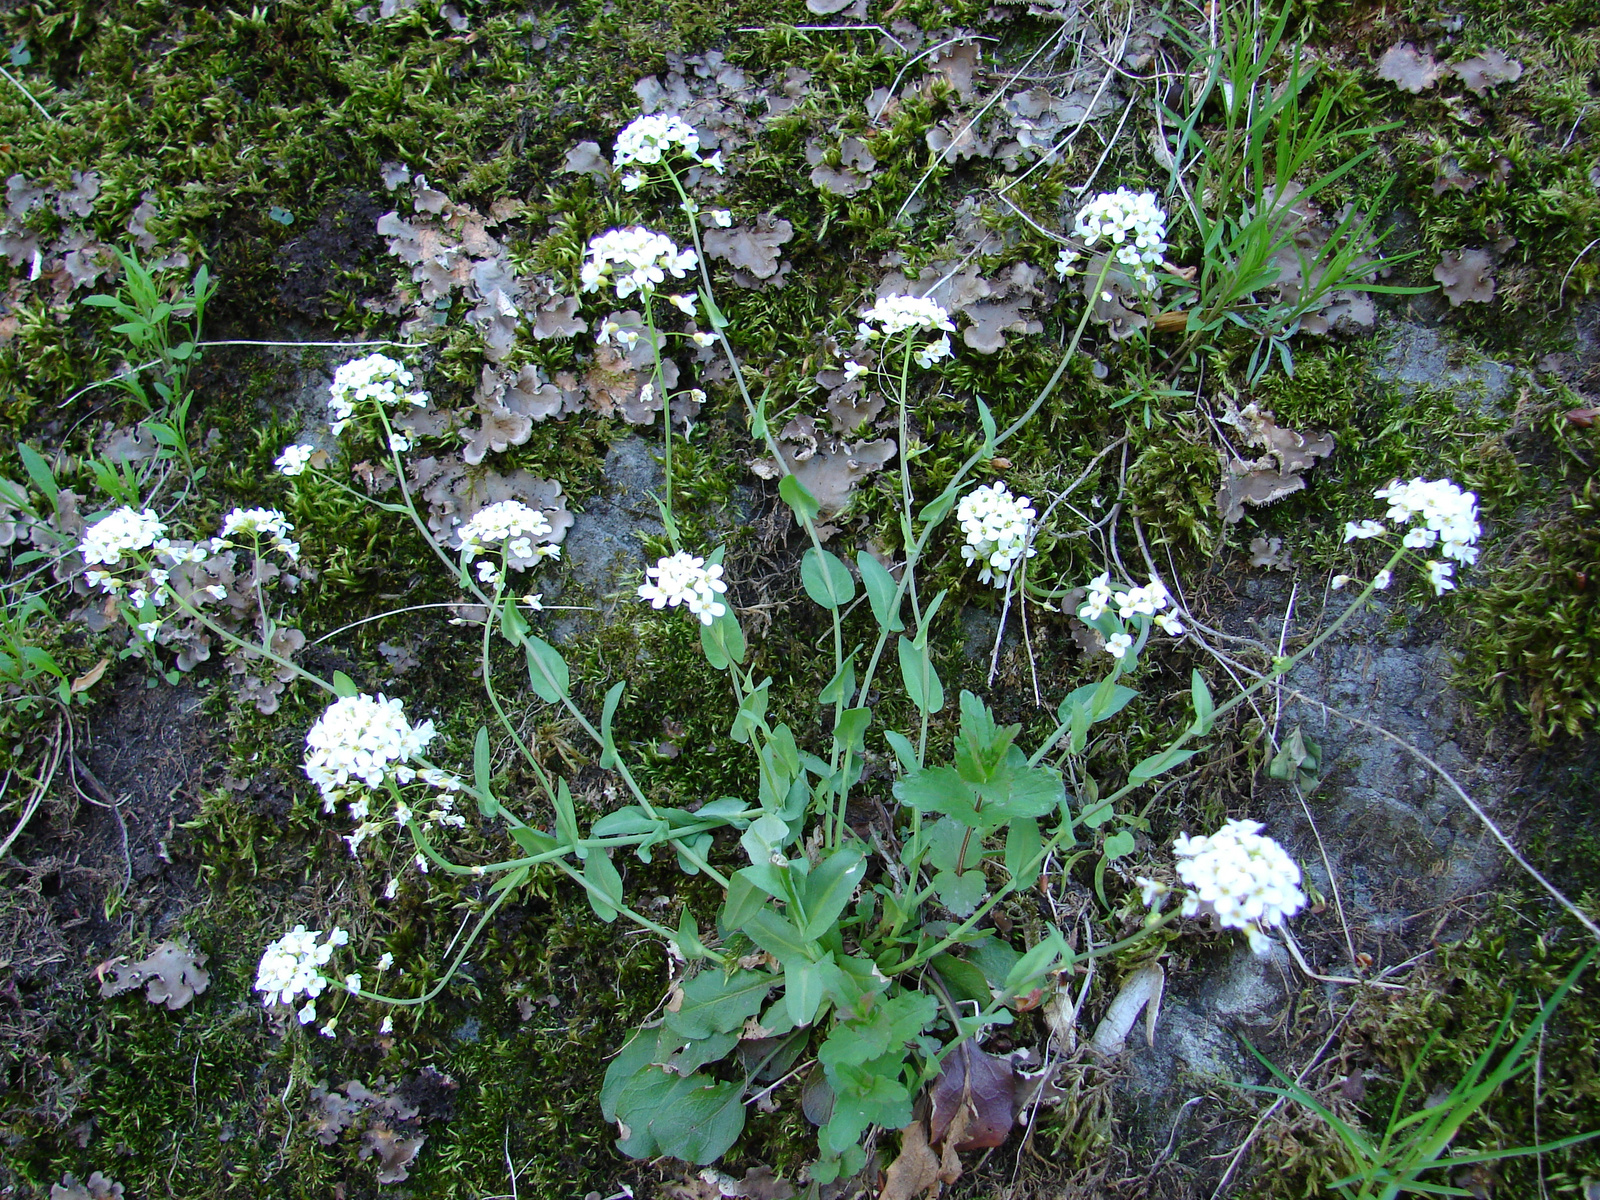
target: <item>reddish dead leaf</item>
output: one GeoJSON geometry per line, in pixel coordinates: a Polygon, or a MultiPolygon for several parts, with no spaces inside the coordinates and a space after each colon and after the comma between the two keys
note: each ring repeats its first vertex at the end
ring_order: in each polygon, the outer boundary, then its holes
{"type": "Polygon", "coordinates": [[[931,1089],[930,1135],[934,1144],[948,1140],[958,1152],[989,1148],[1003,1143],[1012,1128],[1015,1073],[1009,1061],[986,1054],[969,1037],[945,1058],[941,1073],[931,1089]],[[957,1118],[964,1111],[967,1119],[957,1128],[957,1118]]]}
{"type": "Polygon", "coordinates": [[[90,688],[102,678],[110,662],[110,658],[102,658],[96,665],[72,681],[70,688],[71,694],[77,694],[90,688]]]}
{"type": "Polygon", "coordinates": [[[1573,425],[1583,428],[1589,428],[1593,426],[1596,417],[1600,415],[1600,408],[1589,407],[1570,410],[1565,414],[1566,420],[1573,425]]]}

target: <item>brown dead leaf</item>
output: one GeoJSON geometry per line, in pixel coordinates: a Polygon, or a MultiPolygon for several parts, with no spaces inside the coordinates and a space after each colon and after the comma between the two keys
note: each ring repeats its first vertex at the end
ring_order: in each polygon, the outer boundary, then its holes
{"type": "Polygon", "coordinates": [[[1442,289],[1453,307],[1466,303],[1487,303],[1493,298],[1496,284],[1492,275],[1493,259],[1488,251],[1479,248],[1445,253],[1432,272],[1433,278],[1443,285],[1442,289]]]}
{"type": "Polygon", "coordinates": [[[1502,83],[1515,82],[1523,74],[1523,66],[1519,61],[1509,58],[1500,50],[1491,48],[1480,55],[1450,64],[1449,70],[1457,76],[1468,90],[1481,97],[1494,87],[1502,83]]]}
{"type": "Polygon", "coordinates": [[[1381,58],[1377,66],[1377,77],[1393,83],[1402,90],[1414,94],[1433,87],[1446,70],[1429,55],[1419,51],[1409,43],[1402,41],[1391,47],[1381,58]]]}
{"type": "Polygon", "coordinates": [[[425,1135],[419,1134],[413,1137],[402,1137],[384,1126],[372,1126],[363,1133],[363,1144],[358,1156],[362,1160],[375,1156],[379,1159],[378,1182],[382,1184],[404,1182],[408,1177],[408,1169],[425,1142],[425,1135]]]}
{"type": "Polygon", "coordinates": [[[1572,409],[1566,412],[1565,417],[1569,423],[1582,428],[1589,428],[1593,426],[1596,417],[1600,417],[1600,408],[1589,407],[1572,409]]]}
{"type": "Polygon", "coordinates": [[[711,229],[705,233],[703,243],[708,256],[726,261],[736,269],[747,271],[758,279],[768,279],[777,273],[781,246],[793,238],[793,227],[790,222],[764,214],[751,226],[737,226],[727,229],[711,229]]]}
{"type": "Polygon", "coordinates": [[[959,1152],[988,1148],[1003,1144],[1012,1127],[1015,1072],[1010,1062],[983,1052],[973,1039],[967,1038],[945,1057],[940,1075],[931,1088],[930,1136],[934,1145],[946,1141],[959,1152]],[[957,1116],[964,1113],[964,1122],[957,1128],[957,1116]]]}
{"type": "Polygon", "coordinates": [[[70,1173],[64,1173],[61,1184],[52,1184],[50,1191],[50,1200],[119,1200],[124,1194],[124,1185],[111,1179],[99,1171],[94,1171],[85,1183],[81,1183],[70,1173]]]}
{"type": "Polygon", "coordinates": [[[208,956],[196,952],[179,942],[167,940],[145,959],[133,964],[115,962],[103,965],[99,972],[101,997],[109,998],[145,984],[147,998],[151,1003],[164,1004],[172,1012],[182,1008],[209,987],[209,975],[202,968],[208,956]],[[107,980],[103,974],[108,968],[113,978],[107,980]]]}
{"type": "Polygon", "coordinates": [[[78,694],[85,691],[94,686],[103,676],[110,662],[109,658],[103,657],[97,664],[73,680],[70,686],[70,694],[78,694]]]}
{"type": "Polygon", "coordinates": [[[929,1144],[927,1130],[922,1120],[916,1120],[901,1130],[901,1151],[887,1169],[884,1185],[877,1200],[915,1200],[919,1197],[937,1197],[942,1189],[940,1174],[940,1157],[929,1144]]]}

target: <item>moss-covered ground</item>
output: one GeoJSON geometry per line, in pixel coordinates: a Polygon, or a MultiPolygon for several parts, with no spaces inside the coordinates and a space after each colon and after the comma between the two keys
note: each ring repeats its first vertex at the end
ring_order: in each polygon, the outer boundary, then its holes
{"type": "MultiPolygon", "coordinates": [[[[127,247],[136,210],[150,205],[148,258],[181,252],[220,281],[205,332],[214,340],[309,342],[397,338],[391,299],[408,279],[374,226],[399,200],[380,172],[401,160],[461,205],[522,202],[507,244],[514,264],[575,290],[583,243],[601,230],[671,212],[664,196],[562,168],[575,144],[610,140],[640,110],[634,82],[714,51],[765,94],[736,102],[757,132],[732,152],[724,204],[791,222],[784,287],[721,290],[735,338],[777,413],[812,412],[813,382],[883,274],[967,257],[990,279],[1020,262],[1048,270],[1078,202],[1080,182],[1166,188],[1151,146],[1154,96],[1181,105],[1179,39],[1155,37],[1148,58],[1118,60],[1128,103],[997,200],[1007,174],[993,157],[938,161],[923,136],[938,120],[976,108],[945,74],[872,122],[868,97],[922,75],[877,27],[980,37],[984,89],[1009,95],[1008,75],[1061,29],[1060,12],[966,0],[867,5],[868,20],[811,14],[804,4],[463,0],[456,5],[279,0],[248,7],[146,0],[0,0],[0,177],[69,190],[77,172],[99,175],[89,216],[36,205],[14,227],[127,247]],[[809,141],[832,151],[846,134],[866,138],[879,166],[863,190],[839,197],[810,183],[809,141]],[[793,67],[811,73],[798,103],[768,120],[764,105],[793,67]],[[997,237],[979,247],[967,204],[997,237]]],[[[359,961],[392,952],[407,990],[429,986],[487,889],[414,870],[393,901],[381,893],[410,857],[395,846],[352,857],[301,769],[305,733],[327,698],[296,683],[267,716],[236,695],[216,658],[173,685],[67,615],[84,602],[55,587],[25,633],[76,678],[109,655],[109,672],[69,709],[77,742],[5,862],[0,1183],[19,1197],[98,1169],[136,1196],[660,1196],[682,1168],[621,1157],[596,1099],[606,1060],[664,997],[662,943],[595,920],[582,894],[556,874],[537,874],[495,920],[441,999],[377,1031],[382,1010],[351,1002],[330,1039],[264,1011],[251,987],[261,947],[295,923],[347,926],[359,961]],[[403,1183],[382,1185],[358,1135],[315,1138],[313,1087],[409,1080],[425,1142],[403,1183]],[[209,955],[210,989],[181,1011],[98,993],[96,967],[180,934],[209,955]],[[180,748],[91,788],[83,778],[158,731],[180,748]]],[[[1007,484],[1038,499],[1078,480],[1096,518],[1116,504],[1205,610],[1225,612],[1259,537],[1280,539],[1304,587],[1375,569],[1342,535],[1390,479],[1447,476],[1478,492],[1486,529],[1482,561],[1442,600],[1413,573],[1395,582],[1396,610],[1440,622],[1479,730],[1518,753],[1529,814],[1497,809],[1557,887],[1599,920],[1600,541],[1595,476],[1600,205],[1600,26],[1591,2],[1324,0],[1294,4],[1292,27],[1317,55],[1339,119],[1383,127],[1375,155],[1327,196],[1325,209],[1385,198],[1390,253],[1417,252],[1386,281],[1431,288],[1441,254],[1498,244],[1494,300],[1451,307],[1437,291],[1381,299],[1377,339],[1295,339],[1295,370],[1248,381],[1249,342],[1226,334],[1177,365],[1159,336],[1114,342],[1095,324],[1057,394],[1004,451],[1007,484]],[[1283,428],[1331,432],[1339,447],[1298,492],[1231,525],[1219,516],[1216,429],[1196,397],[1270,408],[1283,428]],[[1439,326],[1457,359],[1483,355],[1512,370],[1509,392],[1491,399],[1443,378],[1414,385],[1384,375],[1382,341],[1399,321],[1439,326]],[[1448,79],[1412,96],[1375,77],[1375,62],[1400,38],[1452,59],[1495,48],[1523,64],[1520,78],[1477,96],[1448,79]]],[[[410,527],[333,488],[285,481],[272,467],[343,354],[230,345],[206,349],[191,374],[196,482],[168,520],[205,537],[233,505],[282,507],[317,574],[289,602],[310,639],[392,609],[460,598],[410,527]]],[[[1578,925],[1509,869],[1496,888],[1410,926],[1406,991],[1303,995],[1270,1046],[1295,1068],[1349,1009],[1315,1084],[1366,1071],[1370,1123],[1429,1032],[1439,1031],[1425,1086],[1448,1082],[1514,994],[1523,1020],[1581,952],[1578,925]]],[[[615,680],[630,685],[616,729],[650,795],[677,804],[754,792],[754,769],[725,739],[733,707],[691,624],[584,590],[552,566],[545,578],[567,598],[604,607],[565,647],[580,704],[592,712],[615,680]]],[[[726,542],[758,669],[773,677],[773,716],[817,738],[826,626],[797,583],[800,549],[773,487],[746,469],[758,446],[725,379],[674,456],[678,511],[695,543],[726,542]]],[[[87,465],[103,429],[140,416],[102,381],[138,355],[82,297],[114,282],[52,293],[24,258],[0,270],[0,477],[26,479],[19,442],[40,450],[90,513],[110,506],[87,465]]],[[[1201,1134],[1145,1145],[1104,1088],[970,1169],[958,1195],[1143,1195],[1145,1166],[1164,1163],[1159,1194],[1202,1195],[1264,1104],[1218,1086],[1201,1134]]],[[[937,551],[923,586],[953,590],[932,655],[949,691],[970,687],[1037,741],[1063,692],[1100,677],[1060,615],[1036,609],[988,672],[999,594],[978,585],[953,545],[937,551]]],[[[484,711],[476,626],[450,624],[436,607],[359,625],[305,651],[307,667],[397,695],[441,730],[432,757],[466,768],[484,711]],[[379,646],[409,646],[421,661],[401,675],[379,646]]],[[[1083,302],[1068,288],[1036,302],[1042,334],[1008,333],[998,354],[965,350],[913,398],[919,496],[932,496],[980,441],[976,397],[1004,424],[1022,413],[1054,368],[1083,302]]],[[[1600,1128],[1600,1002],[1587,978],[1547,1032],[1541,1066],[1494,1100],[1461,1140],[1492,1149],[1600,1128]]],[[[1208,765],[1150,809],[1138,862],[1238,808],[1267,755],[1261,726],[1242,719],[1220,733],[1208,765]]],[[[606,453],[641,430],[587,411],[543,424],[491,463],[559,481],[579,514],[607,496],[606,453]]],[[[1196,646],[1151,655],[1135,705],[1095,750],[1094,772],[1109,779],[1166,743],[1198,666],[1221,694],[1227,676],[1196,646]]],[[[1316,1195],[1349,1166],[1327,1131],[1300,1111],[1267,1122],[1239,1184],[1255,1196],[1316,1195]]],[[[569,779],[585,822],[620,803],[590,746],[506,670],[506,692],[538,754],[569,779]]],[[[460,407],[479,378],[483,347],[459,297],[411,360],[436,400],[460,407]]],[[[1184,4],[1130,7],[1095,3],[1051,71],[1083,63],[1091,93],[1124,28],[1204,28],[1184,4]]],[[[6,833],[66,727],[57,706],[1,714],[6,833]]],[[[764,1163],[793,1178],[814,1144],[792,1088],[752,1120],[728,1170],[764,1163]]],[[[842,553],[900,546],[896,466],[859,487],[832,543],[842,553]]],[[[1499,1167],[1486,1195],[1578,1195],[1600,1152],[1584,1148],[1499,1167]]],[[[716,899],[662,859],[627,869],[628,896],[667,922],[716,899]]],[[[1033,576],[1070,587],[1107,568],[1097,543],[1061,519],[1043,534],[1033,576]]],[[[1090,876],[1063,883],[1109,931],[1136,909],[1130,871],[1100,908],[1090,876]]],[[[555,373],[573,365],[585,339],[524,342],[512,357],[555,373]]],[[[1216,938],[1172,941],[1176,974],[1216,959],[1216,938]]],[[[461,854],[498,855],[501,835],[469,822],[461,854]]],[[[1198,262],[1195,232],[1173,220],[1171,260],[1198,262]]],[[[912,706],[886,687],[879,722],[904,728],[912,706]]],[[[532,778],[511,769],[505,793],[532,795],[532,778]]],[[[1031,1016],[1012,1031],[1019,1046],[1042,1040],[1031,1016]]],[[[939,746],[955,734],[949,709],[930,730],[939,746]]],[[[1138,563],[1130,521],[1117,544],[1138,563]]],[[[864,606],[846,633],[872,634],[864,606]]]]}

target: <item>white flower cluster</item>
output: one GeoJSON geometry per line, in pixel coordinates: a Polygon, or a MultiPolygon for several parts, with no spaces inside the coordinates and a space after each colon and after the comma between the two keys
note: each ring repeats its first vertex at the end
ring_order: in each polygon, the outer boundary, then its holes
{"type": "Polygon", "coordinates": [[[312,464],[312,460],[317,451],[315,446],[304,444],[294,444],[285,448],[274,464],[283,475],[292,477],[301,475],[312,464]]]}
{"type": "Polygon", "coordinates": [[[404,402],[417,407],[425,407],[429,401],[426,392],[404,392],[414,379],[413,373],[398,362],[379,352],[344,363],[337,368],[331,388],[329,407],[333,417],[331,430],[337,436],[352,419],[358,406],[368,401],[387,407],[395,407],[404,402]]]}
{"type": "MultiPolygon", "coordinates": [[[[910,330],[923,330],[931,333],[936,330],[956,331],[947,311],[934,301],[925,297],[891,294],[877,299],[873,306],[861,314],[862,320],[858,327],[859,337],[869,341],[881,336],[889,338],[910,330]]],[[[948,338],[943,338],[944,349],[939,358],[950,353],[948,338]]]]}
{"type": "MultiPolygon", "coordinates": [[[[1401,545],[1411,549],[1431,549],[1437,545],[1443,558],[1426,562],[1430,580],[1438,595],[1457,587],[1452,578],[1455,566],[1444,558],[1470,565],[1478,560],[1476,542],[1481,533],[1475,493],[1464,491],[1448,479],[1431,481],[1418,478],[1406,483],[1396,480],[1374,492],[1374,497],[1389,501],[1389,509],[1384,519],[1404,526],[1421,517],[1421,523],[1406,530],[1401,545]]],[[[1388,531],[1381,521],[1346,522],[1344,541],[1377,537],[1388,531]]],[[[1388,586],[1386,578],[1378,587],[1388,586]]]]}
{"type": "Polygon", "coordinates": [[[1215,835],[1197,837],[1179,836],[1174,846],[1179,876],[1189,888],[1181,913],[1193,917],[1203,910],[1214,913],[1222,927],[1244,930],[1254,951],[1264,954],[1270,943],[1262,928],[1280,926],[1306,904],[1306,897],[1300,888],[1301,870],[1276,841],[1260,835],[1261,823],[1248,820],[1230,820],[1215,835]]]}
{"type": "Polygon", "coordinates": [[[300,546],[287,536],[295,529],[280,510],[265,508],[241,509],[236,507],[225,517],[220,535],[211,541],[211,551],[216,552],[235,544],[231,539],[237,534],[247,534],[266,539],[292,561],[298,561],[300,546]]]}
{"type": "MultiPolygon", "coordinates": [[[[1160,263],[1167,248],[1165,240],[1166,215],[1159,206],[1156,195],[1150,192],[1134,193],[1125,188],[1118,188],[1117,192],[1100,194],[1077,214],[1074,231],[1090,249],[1104,239],[1113,247],[1116,260],[1132,269],[1133,276],[1148,288],[1154,287],[1155,280],[1149,266],[1160,263]]],[[[1065,250],[1057,264],[1058,274],[1064,275],[1075,256],[1065,250]]]]}
{"type": "MultiPolygon", "coordinates": [[[[1079,617],[1087,623],[1094,623],[1109,609],[1115,608],[1120,619],[1127,620],[1140,615],[1152,618],[1153,623],[1172,636],[1181,636],[1186,630],[1177,614],[1164,612],[1171,602],[1171,595],[1159,579],[1152,578],[1147,586],[1117,590],[1109,583],[1109,573],[1103,573],[1090,582],[1085,603],[1078,610],[1079,617]]],[[[1122,658],[1122,652],[1108,646],[1114,657],[1122,658]]]]}
{"type": "Polygon", "coordinates": [[[436,733],[431,719],[413,727],[405,718],[401,701],[360,694],[352,697],[341,697],[329,706],[307,734],[306,775],[320,788],[327,812],[355,777],[374,789],[382,786],[388,774],[404,785],[416,777],[415,770],[402,764],[423,752],[436,733]]]}
{"type": "Polygon", "coordinates": [[[300,1022],[307,1025],[316,1019],[315,1000],[330,983],[320,970],[330,961],[335,948],[348,944],[348,933],[337,927],[330,929],[325,941],[318,942],[321,930],[308,930],[303,924],[298,926],[267,947],[260,961],[254,989],[264,993],[264,1006],[269,1007],[275,1003],[292,1004],[302,993],[309,999],[298,1012],[300,1022]]]}
{"type": "Polygon", "coordinates": [[[967,563],[983,562],[979,581],[1003,588],[1007,574],[1022,557],[1033,557],[1037,552],[1028,542],[1036,514],[1029,497],[1011,495],[1004,483],[997,483],[979,487],[965,496],[957,505],[956,517],[966,539],[961,555],[967,563]]]}
{"type": "Polygon", "coordinates": [[[87,564],[119,565],[123,553],[150,548],[166,531],[166,527],[152,510],[137,511],[130,507],[123,506],[86,529],[78,549],[87,564]]]}
{"type": "Polygon", "coordinates": [[[646,575],[655,582],[639,585],[638,598],[649,601],[654,609],[682,605],[704,625],[710,626],[715,619],[724,615],[728,608],[717,598],[727,591],[727,583],[722,579],[723,569],[720,564],[706,565],[704,558],[681,551],[673,555],[661,558],[655,566],[647,569],[646,575]]]}
{"type": "Polygon", "coordinates": [[[640,227],[611,230],[597,236],[589,242],[580,275],[585,292],[596,292],[604,281],[614,283],[618,298],[626,298],[636,291],[649,297],[669,273],[675,278],[682,278],[698,264],[698,255],[693,248],[679,249],[669,237],[640,227]]]}
{"type": "MultiPolygon", "coordinates": [[[[700,154],[700,139],[694,128],[677,116],[669,114],[647,114],[633,120],[618,136],[613,159],[615,169],[633,165],[650,166],[659,163],[676,151],[696,162],[721,174],[724,170],[721,152],[702,158],[700,154]]],[[[624,191],[633,192],[644,183],[644,175],[633,170],[620,177],[624,191]]]]}
{"type": "Polygon", "coordinates": [[[457,530],[464,557],[469,562],[493,545],[505,542],[511,557],[524,559],[559,555],[557,546],[539,547],[540,553],[536,554],[532,539],[545,537],[552,532],[552,527],[542,512],[516,500],[506,500],[489,505],[480,510],[457,530]]]}

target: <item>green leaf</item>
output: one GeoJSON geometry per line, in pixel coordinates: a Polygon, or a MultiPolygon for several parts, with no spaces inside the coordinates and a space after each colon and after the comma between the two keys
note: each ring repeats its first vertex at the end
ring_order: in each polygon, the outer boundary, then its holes
{"type": "Polygon", "coordinates": [[[698,925],[687,906],[681,912],[676,942],[680,952],[686,960],[692,961],[706,957],[707,951],[700,937],[698,925]]]}
{"type": "Polygon", "coordinates": [[[733,873],[730,878],[724,904],[719,914],[719,925],[725,934],[742,928],[766,905],[767,895],[750,880],[743,871],[733,873]]]}
{"type": "Polygon", "coordinates": [[[529,878],[530,870],[526,865],[507,872],[491,887],[489,895],[493,896],[505,892],[511,891],[522,885],[529,878]]]}
{"type": "Polygon", "coordinates": [[[500,630],[504,639],[513,646],[520,646],[524,644],[530,625],[521,613],[518,597],[508,594],[500,611],[500,630]]]}
{"type": "Polygon", "coordinates": [[[834,740],[840,747],[860,753],[864,751],[865,735],[871,719],[871,709],[867,707],[843,709],[834,729],[834,740]]]}
{"type": "MultiPolygon", "coordinates": [[[[1066,723],[1069,719],[1068,712],[1081,705],[1090,714],[1090,723],[1097,723],[1117,714],[1139,694],[1135,690],[1112,682],[1112,686],[1104,692],[1103,706],[1097,706],[1094,702],[1105,681],[1099,684],[1088,684],[1073,690],[1063,700],[1057,711],[1058,722],[1066,723]]],[[[1109,678],[1114,681],[1115,675],[1109,678]]]]}
{"type": "MultiPolygon", "coordinates": [[[[577,857],[581,860],[587,860],[590,856],[589,850],[581,845],[582,838],[578,828],[573,799],[566,780],[562,778],[557,780],[557,790],[554,804],[556,833],[562,844],[575,850],[577,857]]],[[[620,884],[616,896],[620,900],[620,884]]]]}
{"type": "Polygon", "coordinates": [[[823,706],[846,704],[854,697],[856,688],[855,681],[854,664],[855,650],[845,659],[833,677],[818,694],[818,703],[823,706]]]}
{"type": "Polygon", "coordinates": [[[740,705],[730,729],[730,738],[742,744],[747,744],[752,736],[762,725],[768,705],[771,679],[769,678],[747,693],[740,705]]]}
{"type": "Polygon", "coordinates": [[[1133,785],[1145,782],[1186,761],[1198,753],[1198,750],[1190,749],[1169,748],[1165,751],[1149,756],[1138,763],[1129,771],[1128,784],[1133,785]]]}
{"type": "Polygon", "coordinates": [[[335,670],[331,681],[337,696],[341,698],[351,698],[359,695],[359,690],[354,682],[345,673],[335,670]]]}
{"type": "Polygon", "coordinates": [[[602,752],[599,762],[600,769],[613,769],[621,763],[617,753],[612,730],[615,714],[625,690],[625,681],[618,681],[608,691],[604,699],[600,727],[602,742],[602,752]]]}
{"type": "Polygon", "coordinates": [[[609,923],[616,919],[622,898],[622,880],[608,852],[591,852],[584,863],[583,875],[591,887],[585,889],[591,907],[600,920],[609,923]]]}
{"type": "Polygon", "coordinates": [[[972,914],[987,893],[987,880],[981,869],[973,869],[957,873],[951,870],[939,871],[931,881],[941,903],[957,917],[964,919],[972,914]]]}
{"type": "Polygon", "coordinates": [[[761,907],[741,927],[756,945],[784,963],[799,960],[810,960],[818,949],[805,939],[795,925],[767,907],[761,907]]]}
{"type": "Polygon", "coordinates": [[[759,1012],[767,994],[776,981],[774,976],[764,971],[740,970],[726,976],[719,968],[701,971],[684,986],[682,1000],[677,1010],[664,1013],[664,1026],[674,1033],[689,1039],[698,1039],[741,1028],[746,1020],[759,1012]]]}
{"type": "Polygon", "coordinates": [[[949,953],[944,953],[932,957],[931,966],[937,970],[956,1000],[976,1002],[982,1007],[986,1007],[992,998],[986,977],[980,968],[949,953]]]}
{"type": "Polygon", "coordinates": [[[525,649],[531,686],[537,695],[548,703],[555,703],[570,692],[570,674],[566,663],[558,651],[543,639],[530,635],[525,642],[525,649]]]}
{"type": "Polygon", "coordinates": [[[1038,877],[1042,860],[1039,853],[1042,847],[1042,840],[1037,821],[1030,818],[1019,818],[1012,821],[1008,830],[1005,849],[1005,865],[1013,880],[1014,887],[1019,891],[1030,888],[1038,877]]]}
{"type": "Polygon", "coordinates": [[[709,324],[715,329],[719,330],[727,328],[730,323],[715,302],[709,291],[703,286],[698,289],[700,300],[706,311],[709,324]]]}
{"type": "Polygon", "coordinates": [[[982,454],[985,459],[992,456],[996,444],[997,432],[995,419],[989,407],[981,398],[977,398],[976,402],[981,425],[984,433],[984,438],[982,454]]]}
{"type": "Polygon", "coordinates": [[[797,1027],[809,1025],[815,1017],[825,993],[824,980],[826,968],[823,963],[802,960],[784,968],[785,998],[788,1015],[797,1027]]]}
{"type": "Polygon", "coordinates": [[[942,684],[932,664],[927,647],[902,636],[898,640],[898,653],[903,681],[908,695],[919,711],[928,714],[937,713],[944,708],[944,694],[942,684]]]}
{"type": "Polygon", "coordinates": [[[747,646],[741,627],[731,605],[725,604],[723,615],[714,618],[712,625],[700,624],[701,647],[715,670],[726,670],[730,661],[740,663],[745,659],[747,646]]]}
{"type": "Polygon", "coordinates": [[[864,550],[857,554],[857,564],[872,611],[880,627],[887,632],[900,632],[905,628],[899,614],[900,605],[895,601],[898,587],[892,575],[872,554],[864,550]]]}
{"type": "Polygon", "coordinates": [[[795,513],[801,524],[815,519],[820,511],[820,504],[793,474],[786,474],[780,480],[778,489],[780,497],[795,513]]]}
{"type": "Polygon", "coordinates": [[[553,836],[541,830],[525,826],[521,826],[510,829],[511,836],[526,856],[533,856],[548,853],[557,848],[557,841],[553,836]]]}
{"type": "Polygon", "coordinates": [[[1019,959],[1007,974],[1002,990],[1012,997],[1025,995],[1064,957],[1070,962],[1072,957],[1071,952],[1059,931],[1051,926],[1049,934],[1019,959]]]}
{"type": "Polygon", "coordinates": [[[1214,723],[1214,707],[1211,694],[1205,681],[1198,669],[1193,669],[1191,677],[1191,697],[1196,717],[1190,731],[1198,737],[1209,733],[1214,723]]]}
{"type": "Polygon", "coordinates": [[[855,848],[845,848],[837,851],[810,872],[804,882],[804,904],[807,920],[802,932],[804,939],[813,940],[823,937],[834,925],[866,871],[866,863],[860,850],[855,848]]]}
{"type": "Polygon", "coordinates": [[[854,581],[846,565],[832,553],[813,546],[806,551],[801,561],[801,577],[804,588],[810,598],[821,607],[835,610],[849,603],[855,596],[854,581]]]}
{"type": "Polygon", "coordinates": [[[702,1066],[725,1057],[740,1041],[740,1031],[731,1031],[714,1035],[704,1039],[686,1040],[663,1028],[658,1036],[656,1056],[676,1073],[686,1075],[702,1066]]]}
{"type": "Polygon", "coordinates": [[[1124,830],[1107,836],[1102,843],[1102,853],[1106,859],[1111,860],[1126,856],[1135,849],[1136,842],[1134,834],[1130,831],[1124,830]]]}
{"type": "Polygon", "coordinates": [[[634,1066],[640,1055],[619,1056],[607,1070],[603,1112],[626,1128],[628,1135],[617,1140],[619,1150],[635,1158],[652,1158],[666,1153],[705,1166],[728,1152],[743,1131],[745,1115],[741,1088],[731,1083],[714,1081],[698,1071],[682,1076],[653,1065],[655,1039],[643,1036],[635,1040],[647,1043],[643,1064],[634,1066]]]}
{"type": "Polygon", "coordinates": [[[499,815],[500,806],[491,789],[491,768],[489,734],[486,727],[480,726],[475,738],[473,767],[476,797],[481,817],[492,819],[499,815]]]}
{"type": "Polygon", "coordinates": [[[967,960],[981,971],[985,980],[991,987],[1003,990],[1006,981],[1022,955],[1008,943],[988,934],[966,948],[967,960]]]}
{"type": "Polygon", "coordinates": [[[954,506],[957,498],[955,489],[948,488],[925,506],[918,514],[918,519],[924,523],[935,524],[943,519],[954,506]]]}
{"type": "Polygon", "coordinates": [[[915,748],[906,736],[896,731],[887,730],[884,735],[904,772],[910,773],[920,769],[915,748]]]}

